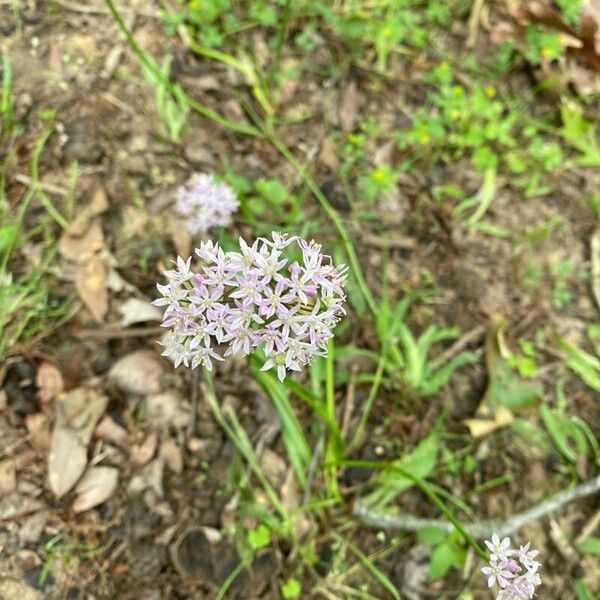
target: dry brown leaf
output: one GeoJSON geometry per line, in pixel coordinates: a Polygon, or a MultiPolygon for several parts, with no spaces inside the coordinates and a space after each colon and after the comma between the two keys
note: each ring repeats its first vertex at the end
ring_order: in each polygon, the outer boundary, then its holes
{"type": "Polygon", "coordinates": [[[92,314],[96,321],[101,323],[108,310],[108,293],[106,283],[108,271],[106,260],[100,257],[95,256],[78,265],[75,275],[75,285],[80,297],[92,314]]]}
{"type": "Polygon", "coordinates": [[[6,460],[0,461],[0,494],[5,494],[16,491],[16,468],[13,460],[10,459],[6,460]]]}
{"type": "Polygon", "coordinates": [[[463,421],[464,423],[469,429],[471,435],[476,438],[483,437],[498,429],[502,428],[509,425],[513,422],[513,416],[510,410],[502,406],[497,406],[490,417],[491,418],[481,418],[467,419],[463,421]]]}
{"type": "Polygon", "coordinates": [[[19,531],[19,539],[22,544],[32,544],[38,542],[44,530],[48,520],[49,512],[46,510],[42,510],[33,514],[26,519],[19,531]]]}
{"type": "Polygon", "coordinates": [[[359,108],[361,101],[361,96],[359,92],[355,81],[351,81],[346,85],[341,94],[337,108],[337,122],[341,130],[345,132],[349,132],[354,130],[356,126],[359,108]]]}
{"type": "Polygon", "coordinates": [[[119,425],[109,416],[104,416],[94,431],[94,437],[110,442],[120,447],[125,448],[128,446],[128,433],[123,427],[119,425]]]}
{"type": "Polygon", "coordinates": [[[168,438],[161,444],[160,457],[163,458],[168,468],[173,472],[178,474],[183,471],[183,458],[181,448],[173,438],[168,438]]]}
{"type": "Polygon", "coordinates": [[[109,380],[124,392],[135,394],[144,395],[158,393],[161,389],[161,379],[164,372],[164,362],[153,352],[141,350],[126,355],[117,361],[112,367],[109,372],[109,380]]]}
{"type": "Polygon", "coordinates": [[[64,383],[62,375],[59,369],[51,363],[46,361],[41,363],[37,370],[36,381],[38,388],[38,394],[39,398],[42,403],[48,403],[64,390],[64,383]]]}
{"type": "Polygon", "coordinates": [[[0,496],[0,521],[3,520],[14,519],[40,510],[45,507],[41,502],[33,498],[14,492],[0,496]]]}
{"type": "Polygon", "coordinates": [[[131,461],[140,466],[143,466],[150,462],[154,456],[158,445],[158,433],[154,431],[148,434],[144,441],[140,444],[134,445],[131,450],[131,461]]]}
{"type": "Polygon", "coordinates": [[[35,448],[39,450],[45,450],[49,448],[50,444],[50,429],[47,417],[44,413],[34,413],[25,416],[25,423],[30,436],[30,444],[35,448]]]}
{"type": "Polygon", "coordinates": [[[319,160],[332,171],[337,171],[339,164],[339,159],[337,155],[336,148],[335,144],[332,139],[328,137],[324,137],[322,142],[320,151],[319,156],[319,160]]]}
{"type": "Polygon", "coordinates": [[[166,222],[166,230],[172,241],[178,255],[182,257],[188,257],[190,254],[192,239],[191,233],[190,233],[182,220],[174,218],[168,218],[166,222]]]}
{"type": "Polygon", "coordinates": [[[163,315],[162,311],[148,301],[137,298],[130,298],[117,307],[122,316],[121,322],[124,327],[134,324],[152,321],[162,321],[163,315]]]}
{"type": "Polygon", "coordinates": [[[108,210],[109,204],[106,192],[103,187],[98,187],[94,192],[91,200],[89,204],[79,211],[77,215],[69,227],[68,234],[74,237],[81,237],[87,232],[93,219],[108,210]]]}
{"type": "Polygon", "coordinates": [[[92,256],[104,247],[104,237],[100,221],[96,220],[91,223],[89,228],[80,236],[74,236],[67,233],[63,234],[59,242],[59,252],[65,258],[74,262],[81,262],[92,256]]]}
{"type": "Polygon", "coordinates": [[[118,479],[118,469],[107,466],[95,466],[87,471],[76,486],[75,491],[77,496],[73,504],[73,509],[76,513],[85,511],[104,502],[111,497],[117,487],[118,479]]]}
{"type": "Polygon", "coordinates": [[[95,425],[106,409],[108,398],[95,389],[89,388],[76,388],[58,398],[56,404],[57,416],[51,442],[48,467],[50,487],[57,497],[63,496],[73,487],[80,477],[87,463],[87,450],[95,425]]]}

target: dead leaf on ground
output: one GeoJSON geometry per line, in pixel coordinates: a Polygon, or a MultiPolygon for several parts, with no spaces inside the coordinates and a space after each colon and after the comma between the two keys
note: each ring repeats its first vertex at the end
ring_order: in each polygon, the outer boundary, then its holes
{"type": "Polygon", "coordinates": [[[45,450],[49,448],[50,444],[50,427],[48,421],[48,419],[44,413],[33,413],[25,416],[25,423],[30,436],[29,443],[38,450],[45,450]]]}
{"type": "Polygon", "coordinates": [[[59,252],[65,258],[74,262],[83,262],[88,258],[93,256],[104,247],[104,236],[100,222],[96,219],[90,226],[81,236],[75,236],[68,233],[63,234],[59,242],[59,252]]]}
{"type": "Polygon", "coordinates": [[[92,388],[77,388],[58,397],[56,404],[56,410],[57,416],[51,442],[48,467],[50,487],[55,494],[59,498],[71,490],[82,474],[87,463],[87,449],[95,426],[105,410],[109,399],[97,390],[92,388]]]}
{"type": "Polygon", "coordinates": [[[158,393],[161,389],[161,379],[163,375],[165,367],[163,361],[153,352],[145,350],[139,350],[126,355],[117,361],[112,367],[109,372],[109,380],[121,390],[128,393],[143,395],[158,393]]]}
{"type": "Polygon", "coordinates": [[[70,225],[67,233],[71,236],[76,237],[81,237],[86,233],[90,226],[92,220],[103,213],[109,208],[109,204],[106,192],[103,187],[98,187],[94,192],[90,203],[78,211],[78,213],[70,225]]]}
{"type": "Polygon", "coordinates": [[[179,394],[173,391],[168,391],[161,394],[150,395],[144,400],[143,409],[143,415],[152,426],[164,429],[171,427],[175,429],[181,429],[185,427],[189,424],[190,414],[190,409],[179,394]]]}
{"type": "Polygon", "coordinates": [[[111,497],[117,486],[119,472],[115,467],[105,466],[95,466],[87,471],[76,486],[75,491],[77,496],[73,504],[73,509],[76,513],[88,510],[104,502],[111,497]]]}
{"type": "Polygon", "coordinates": [[[52,363],[45,361],[38,366],[36,377],[36,381],[38,388],[38,397],[42,403],[48,403],[64,390],[64,383],[62,375],[59,369],[52,363]]]}
{"type": "Polygon", "coordinates": [[[466,419],[463,422],[468,428],[471,435],[476,438],[483,437],[495,431],[511,424],[514,420],[511,411],[504,407],[500,406],[495,408],[489,418],[485,418],[482,416],[478,418],[466,419]]]}
{"type": "Polygon", "coordinates": [[[44,596],[42,593],[27,585],[23,582],[11,577],[0,577],[0,598],[3,600],[43,600],[44,596]]]}
{"type": "Polygon", "coordinates": [[[192,237],[185,224],[182,220],[169,216],[166,221],[166,231],[169,235],[178,255],[185,258],[190,255],[192,241],[192,237]]]}
{"type": "Polygon", "coordinates": [[[152,490],[158,498],[162,498],[164,494],[163,486],[164,460],[159,456],[143,468],[139,474],[131,478],[127,491],[130,496],[135,496],[148,490],[152,490]]]}
{"type": "Polygon", "coordinates": [[[488,384],[473,419],[465,419],[464,423],[474,437],[482,437],[500,428],[511,424],[513,420],[513,411],[532,406],[540,396],[541,390],[531,383],[522,379],[510,366],[507,361],[510,351],[504,338],[504,331],[507,325],[506,319],[498,315],[491,316],[485,344],[486,354],[486,363],[488,374],[488,384]]]}
{"type": "Polygon", "coordinates": [[[112,443],[122,448],[126,448],[128,445],[128,434],[125,428],[116,423],[110,416],[105,416],[99,423],[94,432],[95,437],[112,443]]]}
{"type": "Polygon", "coordinates": [[[122,316],[121,322],[124,327],[134,324],[143,323],[150,321],[162,321],[163,315],[162,311],[148,301],[137,298],[130,298],[117,307],[122,316]]]}
{"type": "Polygon", "coordinates": [[[337,108],[336,116],[337,124],[343,132],[349,132],[354,130],[356,126],[359,108],[362,99],[355,81],[351,81],[343,89],[340,96],[337,108]]]}
{"type": "Polygon", "coordinates": [[[84,262],[78,265],[75,274],[75,285],[81,299],[90,311],[97,322],[102,322],[108,310],[108,292],[106,283],[108,272],[108,267],[105,259],[98,256],[93,256],[84,262]]]}
{"type": "Polygon", "coordinates": [[[13,460],[8,459],[0,461],[0,493],[2,494],[14,492],[16,488],[16,468],[13,460]]]}
{"type": "Polygon", "coordinates": [[[38,542],[44,530],[48,520],[49,512],[46,510],[41,510],[28,517],[24,522],[19,531],[19,539],[22,544],[33,544],[38,542]]]}
{"type": "Polygon", "coordinates": [[[146,465],[155,455],[158,444],[158,433],[154,431],[149,433],[143,442],[132,447],[131,452],[131,461],[140,466],[146,465]]]}
{"type": "Polygon", "coordinates": [[[40,510],[45,507],[40,501],[25,495],[14,492],[0,496],[0,520],[14,519],[40,510]]]}
{"type": "Polygon", "coordinates": [[[161,444],[160,455],[165,461],[166,464],[171,471],[178,474],[183,471],[183,458],[181,449],[173,438],[168,438],[161,444]]]}

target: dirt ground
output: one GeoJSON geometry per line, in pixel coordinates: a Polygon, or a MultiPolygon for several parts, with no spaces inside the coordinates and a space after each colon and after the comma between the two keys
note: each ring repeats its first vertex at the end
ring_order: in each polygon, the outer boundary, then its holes
{"type": "MultiPolygon", "coordinates": [[[[234,521],[240,493],[231,485],[231,463],[242,469],[234,447],[212,417],[196,377],[160,358],[158,319],[154,313],[143,323],[133,318],[141,301],[156,298],[155,285],[170,256],[189,253],[192,242],[169,213],[170,193],[194,171],[219,171],[225,163],[248,178],[279,178],[294,190],[302,187],[299,177],[266,140],[237,135],[191,113],[181,144],[165,141],[156,111],[153,90],[102,1],[21,3],[22,30],[17,29],[11,3],[0,2],[0,42],[11,58],[17,118],[25,126],[15,139],[16,158],[7,177],[6,198],[15,205],[27,190],[31,151],[50,120],[44,110],[53,110],[53,129],[39,160],[42,189],[58,203],[70,198],[81,230],[62,235],[55,262],[56,298],[73,297],[65,322],[12,349],[0,372],[0,599],[37,598],[161,600],[212,597],[239,562],[235,539],[220,532],[234,521]],[[84,491],[59,494],[48,478],[48,454],[57,419],[77,419],[89,443],[85,461],[108,468],[101,476],[119,479],[106,501],[88,510],[84,491]],[[78,414],[61,416],[52,388],[58,379],[78,414]],[[100,273],[109,292],[105,302],[90,281],[100,273]],[[72,161],[79,165],[73,189],[72,161]],[[87,268],[87,284],[76,283],[87,268]]],[[[586,280],[571,282],[574,299],[562,312],[551,306],[552,282],[546,276],[532,288],[522,284],[528,261],[535,256],[547,269],[554,261],[569,259],[582,268],[589,264],[589,240],[598,224],[590,207],[580,200],[600,189],[600,170],[575,168],[556,174],[551,194],[523,201],[509,181],[503,181],[488,217],[514,234],[509,240],[458,227],[446,205],[432,202],[427,190],[445,180],[475,194],[480,184],[464,158],[434,169],[404,173],[397,192],[378,204],[373,221],[354,220],[337,175],[339,163],[328,142],[338,124],[336,110],[351,81],[360,91],[359,114],[375,115],[383,128],[403,125],[401,106],[416,107],[424,98],[410,77],[419,67],[409,55],[391,60],[389,80],[377,79],[354,67],[346,79],[330,80],[316,75],[306,85],[284,84],[281,105],[284,116],[311,113],[310,119],[280,128],[286,144],[308,158],[315,179],[345,219],[373,292],[381,291],[384,262],[393,296],[400,297],[404,288],[422,288],[425,272],[439,293],[411,313],[411,323],[419,332],[432,320],[472,334],[467,344],[482,360],[459,370],[440,393],[423,401],[384,389],[376,402],[365,443],[356,455],[365,458],[394,458],[388,439],[401,438],[409,450],[432,429],[444,410],[448,431],[464,433],[463,419],[472,417],[486,388],[485,331],[493,314],[507,317],[506,340],[512,347],[542,326],[584,347],[586,325],[599,320],[586,280]],[[515,242],[553,220],[561,225],[532,244],[515,242]]],[[[502,518],[562,489],[568,480],[558,462],[542,452],[528,452],[522,437],[509,432],[478,441],[473,449],[482,465],[468,476],[438,480],[460,498],[482,482],[511,471],[513,478],[501,487],[470,497],[470,506],[484,518],[502,518]]],[[[171,76],[193,96],[238,121],[246,119],[231,70],[191,56],[178,36],[167,37],[155,3],[128,2],[124,13],[140,44],[155,55],[172,54],[171,76]]],[[[575,555],[561,539],[575,537],[598,510],[598,497],[589,497],[526,527],[519,538],[532,540],[544,555],[544,598],[571,599],[571,578],[582,578],[591,590],[600,590],[600,566],[592,555],[575,555]]],[[[227,361],[216,373],[217,396],[233,407],[252,441],[264,448],[263,459],[275,481],[285,479],[287,468],[274,408],[241,361],[227,361]]],[[[279,598],[279,585],[294,573],[295,553],[283,544],[260,551],[251,568],[241,571],[226,598],[279,598]]],[[[564,383],[570,408],[600,437],[600,397],[571,373],[564,383]]],[[[345,515],[333,513],[313,526],[320,560],[312,573],[305,573],[306,590],[328,571],[334,546],[331,532],[345,515]]],[[[402,591],[414,562],[409,537],[377,564],[402,591]]],[[[465,585],[457,574],[423,586],[421,597],[457,598],[465,585]]],[[[349,520],[350,539],[367,553],[378,547],[376,532],[349,520]]],[[[364,472],[348,469],[339,484],[350,501],[368,487],[364,472]]],[[[438,515],[418,491],[403,494],[400,507],[426,518],[438,515]]],[[[355,326],[343,336],[364,347],[376,347],[374,335],[358,317],[349,316],[355,326]]],[[[540,360],[541,380],[551,385],[558,358],[549,345],[540,360]]],[[[36,240],[20,250],[22,266],[42,255],[45,240],[36,240]]],[[[369,387],[356,385],[352,423],[356,423],[369,387]]],[[[367,149],[394,162],[402,160],[400,149],[385,147],[367,149]]],[[[582,481],[594,475],[594,465],[582,460],[575,469],[582,481]]],[[[473,582],[470,598],[488,598],[484,580],[473,582]]],[[[316,218],[319,206],[307,195],[307,215],[316,218]]],[[[323,239],[337,238],[331,224],[323,224],[323,239]]],[[[464,27],[448,33],[450,44],[464,36],[464,27]]],[[[32,203],[30,223],[46,209],[32,203]]],[[[66,448],[64,461],[77,461],[78,451],[66,448]]],[[[245,236],[251,229],[238,222],[236,232],[245,236]]],[[[336,390],[342,406],[348,390],[336,390]]],[[[317,60],[331,60],[325,50],[317,60]]],[[[505,85],[519,86],[517,76],[505,85]]]]}

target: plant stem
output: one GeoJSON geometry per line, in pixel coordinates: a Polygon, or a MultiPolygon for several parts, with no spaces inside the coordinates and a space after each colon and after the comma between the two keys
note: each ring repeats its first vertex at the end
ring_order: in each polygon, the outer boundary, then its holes
{"type": "Polygon", "coordinates": [[[256,137],[260,137],[261,133],[254,127],[237,123],[223,116],[187,95],[178,84],[174,84],[166,77],[162,73],[148,54],[137,42],[118,11],[115,6],[112,0],[105,0],[108,7],[113,17],[126,38],[128,44],[133,51],[142,63],[171,94],[183,100],[194,110],[205,117],[235,132],[256,137]]]}

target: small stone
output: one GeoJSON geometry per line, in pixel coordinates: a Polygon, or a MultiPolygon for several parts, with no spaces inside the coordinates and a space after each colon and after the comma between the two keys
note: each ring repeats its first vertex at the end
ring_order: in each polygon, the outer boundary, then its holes
{"type": "Polygon", "coordinates": [[[130,353],[123,357],[114,364],[109,373],[109,380],[120,389],[125,392],[142,395],[158,393],[161,389],[161,385],[160,380],[164,372],[164,362],[153,352],[141,350],[130,353]]]}
{"type": "Polygon", "coordinates": [[[487,290],[487,284],[479,274],[473,270],[465,267],[460,267],[455,270],[453,278],[454,289],[458,298],[466,302],[480,302],[484,301],[487,290]]]}
{"type": "Polygon", "coordinates": [[[214,158],[207,144],[195,139],[184,145],[184,156],[187,161],[194,166],[208,169],[214,166],[215,162],[214,158]]]}
{"type": "Polygon", "coordinates": [[[65,126],[65,132],[67,136],[67,141],[64,147],[65,156],[70,160],[76,160],[83,163],[95,163],[99,161],[102,155],[102,151],[99,145],[96,125],[94,119],[90,117],[78,117],[65,126]]]}

